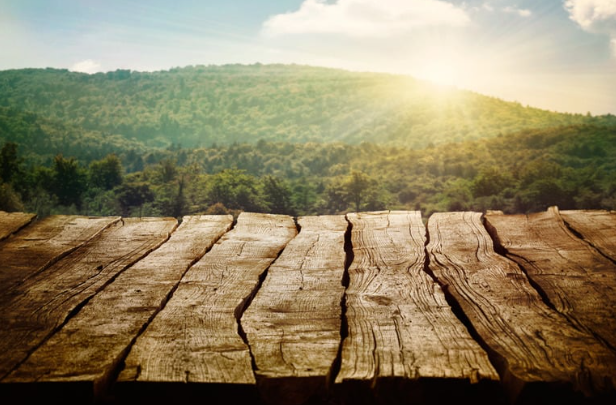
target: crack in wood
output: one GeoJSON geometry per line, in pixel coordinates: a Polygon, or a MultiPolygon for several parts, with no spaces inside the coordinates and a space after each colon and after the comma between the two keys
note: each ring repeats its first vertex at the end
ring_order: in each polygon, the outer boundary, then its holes
{"type": "MultiPolygon", "coordinates": [[[[234,314],[237,324],[237,332],[248,349],[249,356],[250,356],[253,374],[257,379],[256,373],[257,367],[255,357],[247,336],[243,328],[241,320],[244,313],[248,308],[257,293],[261,288],[265,279],[266,279],[270,265],[259,275],[258,283],[254,287],[249,295],[243,299],[241,303],[235,308],[234,314]]],[[[282,252],[282,249],[277,256],[279,257],[282,252]]]]}
{"type": "MultiPolygon", "coordinates": [[[[138,331],[128,345],[119,354],[113,361],[111,365],[100,379],[95,382],[95,398],[102,402],[107,400],[112,396],[111,387],[116,381],[119,375],[124,367],[124,363],[131,350],[137,341],[156,317],[166,306],[174,294],[187,272],[204,256],[210,251],[215,244],[224,234],[223,233],[211,243],[211,246],[206,249],[191,261],[165,297],[164,297],[159,306],[151,315],[138,331]]],[[[139,363],[136,368],[135,380],[138,380],[143,368],[139,363]]],[[[163,246],[177,230],[180,224],[169,234],[167,239],[159,248],[163,246]]],[[[189,382],[189,372],[187,369],[186,374],[185,382],[189,382]]],[[[233,226],[233,222],[230,229],[227,232],[231,230],[233,226]]]]}
{"type": "MultiPolygon", "coordinates": [[[[503,376],[503,369],[502,365],[506,364],[506,360],[490,347],[476,330],[473,324],[465,313],[458,301],[450,291],[447,283],[436,276],[430,267],[431,260],[433,260],[441,266],[445,266],[445,264],[439,261],[437,257],[429,253],[428,248],[431,242],[431,233],[426,225],[425,232],[425,242],[424,246],[425,256],[423,271],[440,287],[444,294],[446,300],[456,317],[466,329],[472,337],[488,355],[490,361],[502,380],[503,376]]],[[[474,376],[473,381],[479,381],[478,376],[474,376]]],[[[487,319],[487,314],[483,312],[483,317],[487,319]]]]}
{"type": "Polygon", "coordinates": [[[23,229],[34,222],[37,218],[36,214],[18,213],[8,213],[0,210],[0,242],[10,238],[23,229]]]}
{"type": "MultiPolygon", "coordinates": [[[[478,292],[495,290],[495,286],[484,280],[474,279],[466,268],[466,263],[454,263],[439,260],[439,255],[448,255],[449,251],[437,245],[431,246],[431,237],[440,238],[447,237],[436,224],[432,235],[427,225],[423,227],[423,263],[419,263],[420,272],[425,273],[435,286],[421,293],[426,296],[435,295],[435,288],[442,290],[445,301],[457,319],[472,338],[487,354],[489,361],[500,375],[499,390],[490,392],[494,403],[503,403],[503,390],[510,391],[509,400],[523,402],[537,398],[547,399],[546,394],[555,393],[554,389],[563,388],[556,400],[582,401],[572,386],[592,387],[596,382],[596,366],[593,359],[580,354],[577,374],[572,382],[543,382],[526,391],[525,397],[517,397],[525,383],[514,374],[507,358],[484,339],[475,326],[485,322],[494,322],[495,327],[503,332],[503,336],[496,336],[499,345],[508,338],[530,357],[540,352],[540,357],[547,358],[554,357],[552,335],[539,327],[525,331],[536,342],[531,347],[509,326],[513,319],[501,319],[497,308],[487,298],[474,295],[478,292]],[[431,266],[446,267],[453,277],[461,277],[467,285],[448,285],[448,277],[437,276],[431,266]],[[464,300],[474,300],[479,304],[470,310],[463,304],[464,300]]],[[[404,339],[405,328],[415,320],[402,316],[406,309],[382,293],[380,283],[375,290],[360,297],[380,309],[389,306],[393,312],[382,318],[384,322],[377,326],[364,322],[362,327],[369,335],[371,350],[374,372],[367,385],[369,392],[365,398],[358,397],[366,402],[383,401],[379,397],[385,390],[416,379],[423,384],[427,381],[421,370],[421,355],[413,356],[413,341],[404,339]],[[382,374],[395,375],[394,361],[398,357],[404,369],[405,378],[378,377],[382,374]],[[384,350],[379,346],[384,341],[391,342],[391,346],[398,348],[399,352],[384,350]]],[[[528,282],[543,304],[553,313],[561,313],[568,305],[567,301],[553,303],[540,285],[535,282],[521,262],[525,260],[530,267],[536,263],[509,251],[499,238],[498,233],[482,215],[478,223],[464,217],[464,225],[472,230],[477,246],[466,258],[480,262],[494,252],[517,268],[516,272],[503,272],[502,277],[512,283],[528,282]],[[488,239],[483,241],[478,234],[487,231],[488,239]]],[[[343,344],[350,334],[349,319],[349,269],[356,263],[352,236],[354,223],[345,215],[347,226],[344,235],[344,270],[340,282],[344,289],[340,297],[340,322],[338,346],[325,381],[326,397],[320,397],[323,402],[339,403],[342,384],[336,384],[343,362],[343,344]]],[[[212,246],[191,261],[155,309],[102,375],[93,381],[95,400],[103,402],[115,401],[113,385],[125,367],[124,363],[138,341],[174,296],[189,270],[211,250],[212,246]]],[[[254,377],[258,380],[255,353],[242,324],[245,312],[253,306],[253,301],[272,275],[270,271],[288,246],[289,241],[258,276],[258,281],[233,310],[238,334],[247,348],[254,377]]],[[[29,359],[31,355],[74,319],[100,293],[131,267],[134,263],[125,267],[77,304],[52,331],[28,355],[15,369],[29,359]]],[[[380,252],[361,252],[373,264],[371,275],[358,272],[362,285],[370,284],[379,276],[393,277],[396,272],[390,269],[390,265],[398,265],[398,259],[392,260],[380,252]],[[387,265],[380,264],[389,260],[387,265]]],[[[299,279],[300,290],[308,290],[313,276],[303,267],[310,268],[307,257],[316,249],[320,237],[316,236],[296,270],[294,283],[299,279]]],[[[296,379],[302,369],[296,367],[292,353],[284,344],[295,337],[283,329],[277,343],[280,356],[285,365],[292,369],[292,377],[296,379]]],[[[564,325],[592,336],[614,352],[615,348],[595,333],[563,315],[564,325]]],[[[588,244],[590,248],[613,262],[611,258],[573,229],[570,224],[563,220],[567,232],[588,244]]],[[[478,367],[468,370],[468,379],[472,385],[478,385],[487,378],[478,367]]],[[[45,306],[61,305],[79,293],[68,290],[67,294],[54,296],[45,306]]],[[[78,289],[87,285],[107,268],[110,264],[97,266],[94,272],[73,288],[78,289]]],[[[384,235],[392,241],[397,237],[389,228],[396,225],[397,218],[390,218],[393,213],[387,212],[384,235]]],[[[193,371],[186,369],[179,380],[182,384],[202,382],[193,371]]],[[[230,347],[228,351],[218,352],[225,362],[234,362],[241,349],[230,347]]],[[[459,359],[456,353],[448,349],[442,355],[451,366],[459,359]]],[[[135,263],[167,243],[177,229],[177,225],[163,242],[137,259],[135,263]]],[[[140,363],[134,366],[134,381],[138,381],[145,374],[140,363]]],[[[439,329],[437,317],[426,317],[428,329],[439,329]]],[[[531,298],[518,297],[518,302],[511,298],[510,305],[514,307],[531,298]]],[[[270,309],[275,316],[287,313],[284,307],[270,309]]],[[[417,227],[409,226],[408,231],[414,238],[420,231],[417,227]]],[[[249,253],[245,241],[240,247],[240,255],[249,253]]],[[[45,381],[46,374],[39,374],[31,381],[45,381]]],[[[79,373],[67,374],[63,378],[79,377],[79,373]]],[[[301,226],[295,218],[296,230],[301,234],[301,226]]],[[[401,271],[412,274],[413,265],[401,271]]],[[[290,380],[282,379],[279,384],[291,384],[290,380]]],[[[419,382],[413,382],[409,387],[415,390],[419,382]]],[[[122,218],[113,223],[126,224],[122,218]]],[[[524,366],[532,368],[534,364],[530,361],[524,366]]],[[[374,241],[367,239],[362,242],[368,245],[374,241]]],[[[347,385],[345,389],[354,389],[355,385],[347,385]]],[[[607,393],[608,403],[614,397],[607,393]]],[[[590,397],[600,402],[603,397],[590,397]]],[[[44,312],[43,306],[34,312],[44,312]]],[[[437,340],[447,347],[437,334],[437,340]]],[[[314,397],[309,402],[320,403],[314,397]]],[[[191,340],[191,336],[185,336],[185,341],[191,340]]],[[[221,277],[226,277],[224,268],[221,277]]],[[[424,312],[430,309],[421,307],[424,312]]]]}
{"type": "MultiPolygon", "coordinates": [[[[569,227],[556,207],[551,207],[545,212],[522,216],[504,216],[500,214],[492,214],[485,221],[489,233],[505,254],[519,265],[531,284],[539,293],[545,303],[555,311],[563,315],[571,326],[593,337],[615,353],[616,351],[613,323],[609,323],[614,314],[610,309],[614,301],[610,294],[616,284],[616,278],[613,277],[614,261],[594,246],[586,238],[569,227]],[[509,228],[518,225],[515,231],[509,228]]],[[[583,215],[584,211],[572,213],[570,219],[578,221],[578,226],[593,236],[593,228],[601,228],[598,221],[587,224],[576,219],[578,215],[583,215]]],[[[606,242],[612,235],[611,231],[601,235],[601,230],[596,231],[600,241],[603,235],[606,242]]]]}
{"type": "MultiPolygon", "coordinates": [[[[26,355],[6,373],[0,377],[1,382],[27,362],[32,355],[34,353],[46,343],[86,306],[93,298],[116,280],[118,276],[128,269],[135,263],[139,261],[164,244],[169,239],[170,235],[169,233],[166,239],[156,245],[145,250],[141,255],[137,257],[128,264],[119,270],[111,277],[89,295],[71,309],[63,321],[50,330],[40,341],[27,351],[26,355]]],[[[101,237],[103,231],[101,230],[97,235],[81,245],[82,246],[101,237]]],[[[123,256],[123,258],[131,256],[133,252],[140,250],[135,248],[134,250],[123,256]]],[[[68,302],[70,298],[76,296],[77,293],[67,298],[62,302],[68,302]]],[[[109,265],[118,261],[117,259],[109,263],[109,265]]],[[[126,225],[122,220],[122,227],[126,225]]],[[[103,229],[108,229],[108,226],[103,229]]],[[[97,274],[101,272],[99,270],[97,274]]],[[[78,284],[82,285],[83,283],[78,284]]]]}
{"type": "Polygon", "coordinates": [[[344,288],[340,303],[341,310],[340,315],[341,322],[340,331],[340,337],[338,349],[329,374],[326,388],[331,391],[340,370],[342,359],[343,342],[348,336],[349,332],[347,314],[347,290],[349,286],[349,269],[354,260],[354,254],[352,240],[352,233],[353,225],[345,214],[345,220],[347,223],[347,228],[344,235],[344,244],[345,260],[343,276],[342,275],[341,284],[344,288]]]}
{"type": "MultiPolygon", "coordinates": [[[[81,240],[80,242],[65,250],[60,252],[53,257],[33,272],[26,274],[26,276],[20,280],[9,285],[3,285],[1,291],[5,292],[10,290],[14,290],[18,288],[22,285],[29,279],[33,278],[44,272],[58,262],[76,251],[89,242],[96,240],[104,231],[121,222],[123,227],[123,220],[119,217],[112,217],[107,219],[110,221],[90,235],[85,239],[81,240]]],[[[50,221],[56,218],[61,218],[65,216],[60,216],[56,217],[49,217],[37,223],[41,225],[43,221],[50,221]]],[[[48,242],[48,239],[44,238],[42,239],[48,242]]]]}
{"type": "MultiPolygon", "coordinates": [[[[252,369],[255,380],[257,379],[257,373],[256,375],[257,365],[254,353],[246,334],[242,325],[241,319],[244,313],[250,306],[255,296],[262,287],[264,282],[267,277],[269,270],[277,261],[290,241],[289,239],[277,253],[276,257],[263,271],[259,276],[257,284],[253,288],[250,294],[242,300],[239,306],[235,309],[234,313],[237,324],[237,330],[239,335],[246,346],[251,360],[252,369]]],[[[293,220],[296,230],[296,237],[301,228],[294,217],[293,220]]],[[[281,356],[284,358],[282,347],[282,339],[279,345],[281,345],[280,350],[281,356]]]]}
{"type": "MultiPolygon", "coordinates": [[[[509,252],[500,239],[497,231],[483,215],[482,217],[482,221],[486,230],[491,238],[492,239],[495,252],[508,260],[512,257],[516,257],[521,260],[512,261],[512,264],[516,265],[525,275],[526,279],[537,292],[543,301],[548,307],[557,312],[558,311],[554,303],[549,299],[548,295],[542,287],[533,280],[533,278],[529,276],[528,271],[525,266],[520,263],[520,261],[527,261],[526,259],[513,253],[509,252]]],[[[579,325],[574,323],[568,318],[567,318],[571,325],[579,329],[579,325]]],[[[568,306],[565,301],[561,303],[564,307],[568,306]]]]}
{"type": "Polygon", "coordinates": [[[191,382],[212,384],[217,387],[235,385],[254,386],[255,380],[251,346],[246,343],[242,317],[266,278],[270,265],[275,262],[283,249],[297,233],[290,217],[277,215],[242,213],[234,229],[224,235],[208,253],[186,272],[172,298],[139,338],[125,361],[127,366],[117,379],[124,389],[141,391],[142,383],[147,383],[170,377],[171,381],[182,381],[181,373],[188,369],[191,373],[191,382]],[[133,372],[137,364],[142,364],[140,381],[134,381],[133,372]],[[183,326],[186,330],[186,338],[176,335],[176,330],[182,331],[183,326]],[[238,248],[244,243],[242,256],[236,256],[238,248]],[[221,285],[220,272],[226,268],[225,277],[221,285]],[[154,349],[158,355],[151,355],[154,349]]]}
{"type": "Polygon", "coordinates": [[[485,352],[452,312],[440,287],[426,271],[426,228],[419,212],[395,211],[377,212],[353,214],[348,216],[354,226],[352,238],[355,260],[349,269],[350,287],[347,291],[349,337],[343,341],[342,366],[336,380],[349,403],[395,403],[399,401],[413,403],[441,403],[462,398],[474,403],[481,395],[475,386],[492,387],[499,378],[485,352]],[[446,382],[447,388],[432,390],[437,381],[446,382]]]}
{"type": "MultiPolygon", "coordinates": [[[[576,229],[572,222],[572,217],[568,220],[557,210],[555,210],[558,214],[566,228],[568,232],[572,233],[575,236],[589,245],[596,253],[601,255],[616,265],[616,259],[606,252],[604,252],[604,248],[597,244],[592,240],[586,237],[576,229]]],[[[611,215],[616,215],[615,213],[611,215]]]]}
{"type": "Polygon", "coordinates": [[[561,314],[545,303],[539,292],[529,281],[521,266],[504,256],[506,246],[491,235],[478,213],[439,213],[430,218],[428,230],[432,239],[427,246],[431,260],[442,256],[446,263],[429,264],[437,279],[443,277],[451,284],[454,291],[446,290],[452,296],[469,319],[477,334],[481,335],[486,350],[501,376],[504,388],[511,391],[510,397],[513,401],[532,392],[551,396],[558,385],[567,385],[570,395],[589,395],[606,390],[611,385],[609,376],[614,366],[614,357],[590,335],[572,326],[561,314]],[[590,356],[592,364],[588,378],[581,378],[579,374],[584,372],[584,356],[590,356]],[[486,237],[469,239],[465,232],[484,233],[486,237]],[[470,251],[479,252],[476,263],[467,260],[470,251]],[[498,252],[490,253],[489,244],[496,242],[498,252]],[[476,317],[487,309],[491,313],[484,319],[476,317]],[[488,289],[482,287],[481,280],[488,281],[488,289]],[[497,293],[508,289],[508,295],[501,296],[497,293]],[[495,306],[485,301],[488,296],[495,306]],[[443,249],[433,246],[440,243],[443,249]],[[519,276],[509,277],[517,272],[519,276]],[[443,232],[440,225],[446,228],[443,232]]]}

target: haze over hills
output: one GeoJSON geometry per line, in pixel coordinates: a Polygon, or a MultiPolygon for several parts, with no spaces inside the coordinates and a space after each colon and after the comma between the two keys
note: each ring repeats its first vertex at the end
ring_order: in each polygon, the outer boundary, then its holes
{"type": "Polygon", "coordinates": [[[342,213],[352,210],[412,209],[425,211],[426,216],[435,211],[499,209],[509,213],[540,211],[553,204],[565,209],[616,209],[616,117],[551,112],[451,88],[446,88],[401,76],[289,65],[229,65],[179,68],[161,72],[143,73],[121,70],[90,75],[54,69],[25,69],[0,72],[0,210],[35,212],[41,216],[56,214],[180,216],[191,214],[249,211],[305,215],[342,213]]]}
{"type": "Polygon", "coordinates": [[[0,72],[0,113],[0,141],[16,141],[32,152],[76,154],[87,160],[112,151],[116,148],[133,149],[165,147],[175,143],[190,148],[237,143],[255,143],[260,140],[280,142],[340,142],[351,144],[366,142],[415,148],[505,135],[528,129],[537,129],[578,124],[616,125],[616,117],[610,115],[597,117],[551,112],[451,88],[440,87],[404,76],[370,73],[358,73],[341,70],[291,65],[256,65],[196,66],[149,73],[121,70],[91,75],[54,69],[25,69],[0,72]],[[86,147],[90,155],[82,153],[86,147]]]}

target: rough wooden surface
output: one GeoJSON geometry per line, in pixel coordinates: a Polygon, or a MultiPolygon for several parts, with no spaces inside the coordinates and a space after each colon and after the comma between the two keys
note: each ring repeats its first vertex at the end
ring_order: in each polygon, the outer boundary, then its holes
{"type": "Polygon", "coordinates": [[[506,249],[508,256],[520,264],[537,287],[547,298],[553,306],[579,328],[596,335],[616,350],[616,264],[570,232],[555,208],[551,208],[546,212],[529,215],[487,215],[486,220],[496,241],[506,249]]]}
{"type": "Polygon", "coordinates": [[[232,216],[192,216],[183,218],[182,223],[167,242],[118,276],[113,282],[89,301],[63,328],[40,347],[13,375],[21,381],[60,382],[88,382],[91,390],[85,394],[104,396],[117,372],[132,342],[162,307],[188,268],[205,254],[215,241],[231,227],[232,216]]]}
{"type": "Polygon", "coordinates": [[[27,278],[39,272],[82,245],[110,225],[120,220],[119,217],[94,218],[71,216],[50,216],[27,227],[14,236],[0,243],[0,303],[5,293],[27,278]]]}
{"type": "Polygon", "coordinates": [[[526,217],[490,212],[485,222],[478,213],[436,213],[424,228],[419,213],[399,212],[349,214],[347,224],[342,217],[299,217],[300,235],[290,217],[260,214],[242,214],[234,230],[229,216],[186,217],[178,229],[175,220],[100,218],[59,216],[12,227],[0,245],[0,400],[9,403],[104,403],[109,405],[142,403],[275,404],[436,404],[453,403],[534,405],[543,403],[593,405],[616,403],[616,351],[609,341],[614,329],[613,261],[607,250],[614,237],[611,212],[565,212],[567,227],[555,210],[526,217]],[[505,227],[511,239],[499,240],[496,223],[506,217],[513,221],[505,227]],[[593,326],[582,314],[595,316],[593,326]],[[496,252],[489,231],[496,237],[496,252]]]}
{"type": "Polygon", "coordinates": [[[6,238],[17,231],[30,223],[36,216],[35,214],[23,213],[17,212],[9,213],[0,210],[0,242],[6,238]]]}
{"type": "Polygon", "coordinates": [[[297,237],[291,241],[277,261],[269,268],[267,277],[241,321],[254,357],[256,366],[255,372],[262,397],[269,403],[290,404],[302,403],[316,393],[323,391],[328,382],[340,344],[341,312],[341,302],[344,292],[342,283],[345,267],[345,233],[349,225],[343,216],[323,216],[319,217],[303,217],[298,219],[301,231],[297,237]]]}
{"type": "Polygon", "coordinates": [[[560,211],[561,216],[567,224],[585,240],[607,257],[616,262],[616,211],[591,211],[587,210],[573,211],[560,211]]]}
{"type": "Polygon", "coordinates": [[[296,235],[296,228],[292,218],[285,216],[241,213],[235,228],[221,238],[203,258],[188,270],[171,299],[136,342],[126,360],[126,368],[119,377],[119,381],[150,382],[160,381],[241,384],[255,384],[249,349],[238,332],[238,320],[250,299],[258,288],[261,275],[276,258],[285,245],[296,235]]]}
{"type": "Polygon", "coordinates": [[[25,381],[31,382],[44,380],[54,374],[70,373],[62,365],[60,360],[73,361],[74,352],[70,346],[59,352],[44,352],[30,356],[33,350],[45,342],[74,310],[104,287],[112,278],[164,242],[177,223],[174,219],[126,219],[112,225],[71,254],[58,261],[43,272],[30,277],[14,290],[15,295],[0,308],[0,321],[5,327],[0,330],[0,378],[6,382],[25,381]]]}
{"type": "Polygon", "coordinates": [[[428,224],[430,239],[428,250],[430,254],[430,268],[458,303],[476,331],[490,351],[492,358],[513,398],[532,390],[533,383],[552,383],[560,387],[569,385],[590,395],[599,391],[612,389],[616,380],[616,365],[614,353],[607,349],[592,336],[570,325],[561,314],[547,306],[516,264],[494,252],[492,240],[482,223],[480,213],[438,213],[430,217],[428,224]]]}
{"type": "Polygon", "coordinates": [[[346,293],[348,336],[343,340],[341,369],[336,379],[338,383],[355,380],[373,382],[386,378],[413,380],[424,378],[442,378],[459,379],[477,382],[482,379],[499,379],[483,349],[473,340],[464,326],[454,315],[440,288],[424,270],[425,256],[425,229],[419,212],[385,212],[375,213],[347,214],[352,226],[352,240],[354,259],[349,270],[349,286],[346,293]]]}

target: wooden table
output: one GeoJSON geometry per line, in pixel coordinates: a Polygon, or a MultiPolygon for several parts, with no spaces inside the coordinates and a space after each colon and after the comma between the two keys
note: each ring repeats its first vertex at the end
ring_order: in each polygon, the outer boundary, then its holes
{"type": "Polygon", "coordinates": [[[616,213],[605,211],[559,211],[554,207],[545,212],[528,215],[465,212],[437,213],[424,221],[419,212],[394,211],[355,213],[347,215],[293,218],[281,215],[242,213],[235,222],[231,216],[189,216],[182,219],[56,216],[38,220],[29,214],[0,212],[0,396],[2,403],[91,403],[402,404],[480,403],[485,404],[616,403],[616,213]]]}

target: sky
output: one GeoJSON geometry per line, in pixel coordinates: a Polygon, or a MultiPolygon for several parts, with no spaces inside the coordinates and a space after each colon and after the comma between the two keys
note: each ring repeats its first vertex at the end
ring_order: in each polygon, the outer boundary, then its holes
{"type": "Polygon", "coordinates": [[[33,67],[54,67],[89,73],[122,69],[145,71],[164,70],[181,66],[238,63],[291,63],[340,68],[356,71],[369,71],[402,74],[553,111],[600,114],[616,113],[616,0],[236,0],[0,0],[0,70],[33,67]]]}

